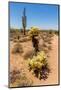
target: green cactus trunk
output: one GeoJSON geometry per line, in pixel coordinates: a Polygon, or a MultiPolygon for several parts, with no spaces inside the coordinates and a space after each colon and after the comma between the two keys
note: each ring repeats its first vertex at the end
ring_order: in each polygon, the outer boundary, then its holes
{"type": "Polygon", "coordinates": [[[22,20],[23,32],[24,36],[26,33],[26,17],[25,13],[26,11],[24,7],[24,9],[22,19],[22,20]]]}

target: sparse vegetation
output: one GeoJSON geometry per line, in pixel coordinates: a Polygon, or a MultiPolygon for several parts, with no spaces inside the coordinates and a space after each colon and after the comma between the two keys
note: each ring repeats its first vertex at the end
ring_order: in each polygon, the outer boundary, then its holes
{"type": "Polygon", "coordinates": [[[19,54],[23,53],[23,49],[21,45],[22,44],[16,43],[14,46],[13,50],[12,51],[13,54],[19,54]]]}
{"type": "Polygon", "coordinates": [[[16,70],[14,68],[14,70],[10,72],[10,87],[14,87],[27,86],[31,86],[33,83],[34,82],[26,77],[26,73],[21,70],[22,71],[16,70]]]}
{"type": "Polygon", "coordinates": [[[35,54],[34,50],[32,50],[24,54],[24,59],[28,60],[26,59],[31,58],[35,55],[35,54]]]}
{"type": "Polygon", "coordinates": [[[58,32],[52,31],[53,30],[47,31],[49,30],[45,31],[37,29],[39,28],[33,27],[27,31],[26,29],[26,34],[25,36],[21,30],[14,30],[12,31],[11,29],[10,34],[10,41],[12,42],[11,46],[13,43],[13,47],[9,49],[11,49],[10,55],[11,53],[12,57],[10,56],[12,59],[11,64],[14,64],[10,67],[13,67],[13,69],[12,71],[11,69],[10,76],[10,87],[14,87],[27,86],[32,86],[34,82],[34,84],[35,86],[35,82],[37,84],[35,81],[36,78],[36,82],[38,79],[40,83],[40,81],[42,82],[41,78],[42,79],[45,80],[49,78],[47,77],[51,78],[48,76],[52,73],[50,73],[51,70],[50,65],[48,61],[49,60],[50,60],[49,58],[51,57],[49,51],[50,53],[53,49],[52,48],[52,42],[54,35],[55,37],[58,36],[58,32]],[[23,66],[25,69],[26,67],[25,71],[23,71],[20,69],[18,69],[18,70],[14,68],[14,66],[15,66],[18,65],[17,68],[19,68],[23,66]],[[17,59],[18,58],[17,62],[18,61],[18,63],[16,63],[15,56],[15,55],[18,55],[17,59]],[[27,76],[28,72],[31,77],[29,80],[29,77],[27,76]],[[34,42],[34,38],[36,39],[36,43],[34,42]],[[28,49],[27,45],[31,45],[30,46],[28,49]],[[32,40],[33,37],[33,42],[32,40]],[[32,46],[33,44],[33,48],[32,46]]]}

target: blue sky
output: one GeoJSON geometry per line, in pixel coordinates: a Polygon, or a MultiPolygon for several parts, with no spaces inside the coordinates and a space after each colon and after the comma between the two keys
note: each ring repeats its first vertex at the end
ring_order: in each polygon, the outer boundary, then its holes
{"type": "Polygon", "coordinates": [[[9,3],[10,11],[10,27],[13,28],[18,28],[18,29],[22,28],[22,17],[24,8],[26,8],[27,23],[27,28],[29,28],[33,26],[39,27],[41,29],[53,29],[58,30],[58,6],[57,5],[53,5],[41,4],[36,4],[22,3],[17,3],[11,2],[9,3]]]}

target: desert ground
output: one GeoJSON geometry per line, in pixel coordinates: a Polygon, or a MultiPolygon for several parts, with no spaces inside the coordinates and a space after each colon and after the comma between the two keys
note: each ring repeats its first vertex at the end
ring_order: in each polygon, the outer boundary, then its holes
{"type": "MultiPolygon", "coordinates": [[[[51,44],[50,42],[51,50],[46,54],[48,54],[48,58],[47,58],[50,70],[50,72],[47,79],[45,80],[42,79],[40,80],[36,77],[35,76],[32,72],[33,71],[29,71],[28,67],[29,69],[28,64],[27,57],[26,57],[28,54],[28,58],[30,54],[33,53],[33,49],[34,51],[31,40],[23,42],[20,42],[21,45],[23,49],[23,53],[16,54],[16,53],[13,54],[12,52],[15,47],[15,44],[18,42],[10,41],[10,62],[9,60],[10,64],[10,72],[14,71],[12,70],[17,70],[21,72],[22,71],[24,75],[25,73],[25,75],[30,83],[31,82],[32,82],[31,86],[40,85],[49,85],[58,84],[58,35],[54,34],[51,38],[51,44]]],[[[43,40],[41,36],[39,39],[39,47],[42,48],[43,44],[43,40]]],[[[11,87],[16,87],[16,83],[15,85],[11,83],[10,84],[11,87]]],[[[26,80],[25,81],[26,83],[26,80]]]]}

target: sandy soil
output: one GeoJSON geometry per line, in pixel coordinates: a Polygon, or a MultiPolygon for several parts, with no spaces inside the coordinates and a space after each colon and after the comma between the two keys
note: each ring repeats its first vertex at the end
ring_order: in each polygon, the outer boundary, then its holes
{"type": "Polygon", "coordinates": [[[33,75],[32,72],[29,72],[28,67],[27,60],[25,60],[23,56],[28,52],[32,51],[33,49],[32,44],[29,40],[27,44],[27,42],[21,43],[22,47],[23,47],[24,53],[20,55],[12,54],[12,50],[14,46],[15,42],[14,44],[11,40],[10,43],[10,71],[15,68],[20,70],[23,69],[25,70],[23,71],[25,71],[28,78],[32,80],[33,80],[34,84],[33,82],[33,85],[45,85],[58,84],[58,36],[56,35],[54,35],[52,40],[52,44],[51,45],[52,49],[49,53],[50,58],[49,56],[48,61],[50,67],[51,71],[51,72],[46,80],[40,80],[33,75]]]}

